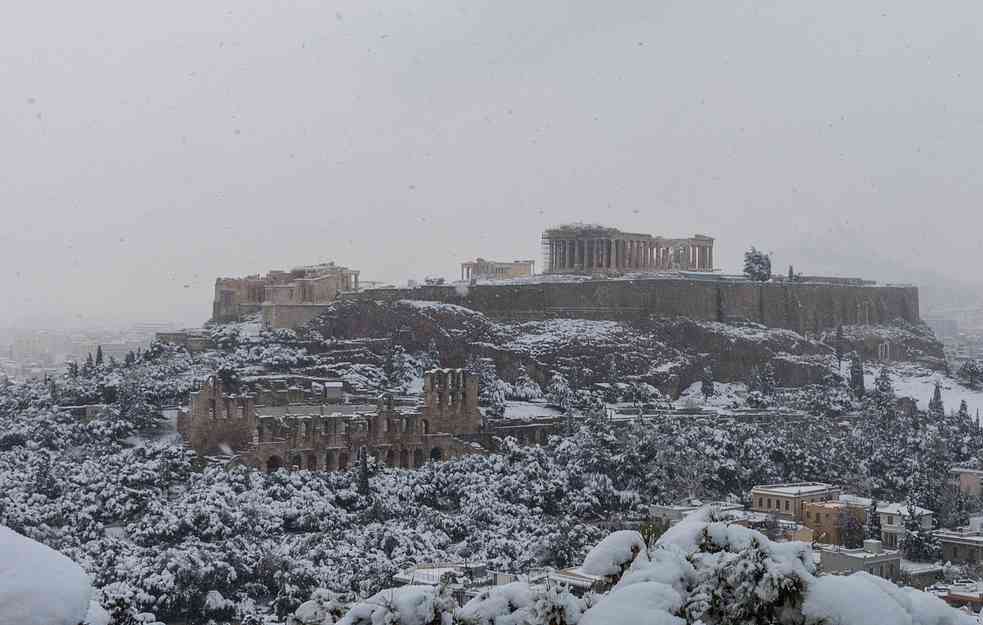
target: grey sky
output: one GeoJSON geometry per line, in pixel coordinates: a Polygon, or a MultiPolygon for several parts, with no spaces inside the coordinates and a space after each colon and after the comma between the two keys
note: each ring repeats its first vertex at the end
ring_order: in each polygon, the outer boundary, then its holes
{"type": "Polygon", "coordinates": [[[398,281],[430,275],[456,276],[459,262],[475,255],[503,259],[539,257],[539,233],[547,225],[578,219],[671,236],[705,233],[718,238],[718,263],[736,272],[743,249],[752,244],[775,252],[776,267],[921,281],[938,271],[958,280],[975,280],[981,248],[979,145],[983,145],[980,68],[983,6],[976,2],[626,2],[494,1],[316,2],[88,0],[20,3],[6,11],[0,29],[0,213],[0,273],[6,295],[0,302],[0,324],[71,316],[200,322],[209,315],[213,278],[331,259],[361,269],[363,279],[398,281]]]}

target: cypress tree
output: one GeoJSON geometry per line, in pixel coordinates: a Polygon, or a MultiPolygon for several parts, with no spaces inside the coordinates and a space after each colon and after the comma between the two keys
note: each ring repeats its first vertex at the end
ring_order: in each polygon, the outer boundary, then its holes
{"type": "Polygon", "coordinates": [[[844,354],[843,347],[844,336],[842,323],[837,325],[836,338],[835,350],[838,364],[838,373],[841,373],[844,354]]]}
{"type": "Polygon", "coordinates": [[[359,468],[357,486],[357,490],[359,494],[367,496],[370,494],[370,489],[367,460],[367,451],[363,446],[360,450],[359,468]]]}

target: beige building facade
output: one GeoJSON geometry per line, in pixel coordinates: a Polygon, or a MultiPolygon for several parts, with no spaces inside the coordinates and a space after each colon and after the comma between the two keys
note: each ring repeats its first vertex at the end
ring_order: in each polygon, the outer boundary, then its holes
{"type": "Polygon", "coordinates": [[[751,511],[777,515],[777,518],[803,522],[803,504],[833,500],[837,499],[841,493],[840,488],[826,483],[810,482],[761,485],[753,487],[750,494],[752,502],[751,511]]]}
{"type": "Polygon", "coordinates": [[[848,530],[848,524],[853,523],[857,527],[861,528],[865,525],[867,517],[867,510],[863,506],[853,505],[839,501],[821,501],[815,502],[807,501],[802,503],[802,523],[813,529],[817,541],[834,545],[843,545],[845,541],[845,535],[848,530]]]}
{"type": "Polygon", "coordinates": [[[535,260],[515,260],[510,262],[492,261],[481,258],[472,261],[468,261],[461,264],[461,280],[497,280],[528,277],[534,275],[535,269],[535,260]]]}
{"type": "Polygon", "coordinates": [[[666,238],[648,234],[624,232],[617,229],[598,225],[580,224],[568,224],[546,230],[542,236],[542,242],[545,268],[544,273],[555,274],[578,273],[616,273],[631,272],[696,271],[709,272],[714,270],[714,239],[704,235],[695,235],[689,238],[666,238]]]}
{"type": "Polygon", "coordinates": [[[359,271],[329,263],[299,267],[287,271],[272,270],[264,276],[254,275],[241,278],[216,278],[212,320],[220,322],[236,321],[249,314],[260,312],[263,306],[289,306],[322,305],[335,300],[340,293],[359,291],[359,271]]]}

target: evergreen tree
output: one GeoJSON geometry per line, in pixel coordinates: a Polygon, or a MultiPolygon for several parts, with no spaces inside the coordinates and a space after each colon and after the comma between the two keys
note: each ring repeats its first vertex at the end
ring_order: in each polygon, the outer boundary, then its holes
{"type": "Polygon", "coordinates": [[[95,366],[98,367],[104,364],[104,358],[103,351],[101,345],[98,345],[95,358],[95,366]]]}
{"type": "Polygon", "coordinates": [[[750,279],[754,281],[766,282],[771,279],[771,260],[769,255],[759,251],[753,247],[745,253],[744,260],[744,274],[750,279]]]}
{"type": "Polygon", "coordinates": [[[573,393],[565,376],[558,372],[554,372],[547,388],[546,398],[549,403],[559,407],[565,412],[569,412],[573,404],[573,393]]]}
{"type": "Polygon", "coordinates": [[[43,450],[36,455],[32,487],[33,491],[53,500],[57,498],[61,493],[61,489],[51,473],[51,458],[47,450],[43,450]]]}
{"type": "Polygon", "coordinates": [[[441,358],[439,349],[435,339],[431,338],[428,347],[428,356],[430,361],[430,365],[435,368],[439,368],[441,365],[441,358]]]}
{"type": "Polygon", "coordinates": [[[762,377],[760,368],[756,365],[751,367],[746,384],[747,384],[748,393],[761,392],[762,388],[762,377]]]}
{"type": "Polygon", "coordinates": [[[928,405],[930,414],[938,418],[944,418],[945,414],[940,382],[936,381],[934,388],[933,396],[928,405]]]}
{"type": "Polygon", "coordinates": [[[850,376],[850,389],[855,398],[859,399],[864,397],[866,391],[865,386],[864,371],[862,359],[858,352],[854,352],[851,357],[850,376]]]}
{"type": "Polygon", "coordinates": [[[788,281],[791,282],[795,280],[795,276],[794,269],[792,265],[789,265],[788,272],[788,281]]]}
{"type": "Polygon", "coordinates": [[[842,545],[848,548],[856,548],[861,547],[865,536],[865,528],[850,509],[849,507],[844,506],[840,512],[838,520],[838,527],[842,545]]]}
{"type": "Polygon", "coordinates": [[[896,397],[888,368],[886,366],[881,368],[877,377],[874,383],[874,388],[869,395],[868,400],[869,409],[880,418],[882,425],[894,421],[896,417],[896,397]]]}
{"type": "Polygon", "coordinates": [[[905,558],[918,562],[934,562],[941,554],[939,543],[933,532],[934,528],[923,528],[922,523],[922,518],[918,507],[914,504],[913,497],[909,497],[904,518],[905,531],[899,546],[905,558]]]}
{"type": "Polygon", "coordinates": [[[879,513],[877,511],[877,501],[872,499],[866,514],[865,533],[867,539],[882,540],[882,530],[879,513]]]}
{"type": "Polygon", "coordinates": [[[363,446],[359,451],[359,465],[357,485],[357,489],[358,493],[364,496],[368,496],[370,493],[369,473],[367,459],[367,451],[363,446]]]}
{"type": "Polygon", "coordinates": [[[715,395],[714,380],[711,368],[709,367],[705,367],[703,373],[701,383],[701,392],[704,397],[705,403],[711,397],[715,395]]]}
{"type": "Polygon", "coordinates": [[[957,376],[963,380],[971,388],[975,389],[983,375],[983,366],[978,361],[970,359],[963,363],[957,372],[957,376]]]}
{"type": "Polygon", "coordinates": [[[394,344],[388,354],[384,363],[383,368],[389,386],[405,393],[408,389],[414,374],[414,369],[411,362],[402,345],[398,344],[394,344]]]}
{"type": "Polygon", "coordinates": [[[95,365],[91,351],[87,355],[86,360],[82,368],[82,377],[88,378],[91,377],[94,371],[95,365]]]}
{"type": "Polygon", "coordinates": [[[777,386],[776,373],[774,366],[770,361],[763,367],[761,378],[761,393],[767,397],[773,397],[775,394],[777,386]]]}
{"type": "Polygon", "coordinates": [[[838,324],[836,332],[836,339],[835,351],[838,364],[838,367],[837,371],[838,375],[842,375],[842,364],[844,356],[843,346],[844,340],[843,324],[838,324]]]}

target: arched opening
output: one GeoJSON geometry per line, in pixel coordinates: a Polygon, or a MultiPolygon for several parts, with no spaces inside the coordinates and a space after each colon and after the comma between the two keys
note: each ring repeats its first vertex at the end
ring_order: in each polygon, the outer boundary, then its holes
{"type": "Polygon", "coordinates": [[[416,449],[414,452],[414,462],[413,466],[416,468],[423,466],[424,462],[424,453],[422,449],[416,449]]]}
{"type": "Polygon", "coordinates": [[[315,472],[318,468],[318,463],[316,455],[313,453],[309,453],[307,459],[307,469],[315,472]]]}
{"type": "Polygon", "coordinates": [[[300,455],[294,455],[291,459],[291,470],[303,469],[302,458],[300,455]]]}
{"type": "Polygon", "coordinates": [[[390,467],[394,466],[395,458],[395,454],[392,449],[388,449],[386,453],[385,460],[386,467],[390,467]]]}
{"type": "Polygon", "coordinates": [[[331,471],[336,470],[336,452],[333,450],[327,450],[325,454],[325,471],[331,471]]]}
{"type": "Polygon", "coordinates": [[[430,433],[430,428],[428,420],[424,419],[422,420],[421,421],[422,429],[422,433],[426,435],[430,433]]]}
{"type": "Polygon", "coordinates": [[[349,462],[349,457],[346,452],[342,452],[339,457],[338,470],[347,470],[349,462]]]}
{"type": "Polygon", "coordinates": [[[267,471],[272,473],[281,468],[282,468],[283,464],[282,460],[279,456],[273,455],[268,458],[267,463],[267,471]]]}
{"type": "Polygon", "coordinates": [[[430,457],[431,461],[439,461],[443,460],[443,454],[442,449],[438,447],[434,447],[430,453],[430,457]]]}
{"type": "Polygon", "coordinates": [[[406,449],[402,449],[400,452],[400,467],[405,468],[410,468],[409,455],[409,451],[406,449]]]}

